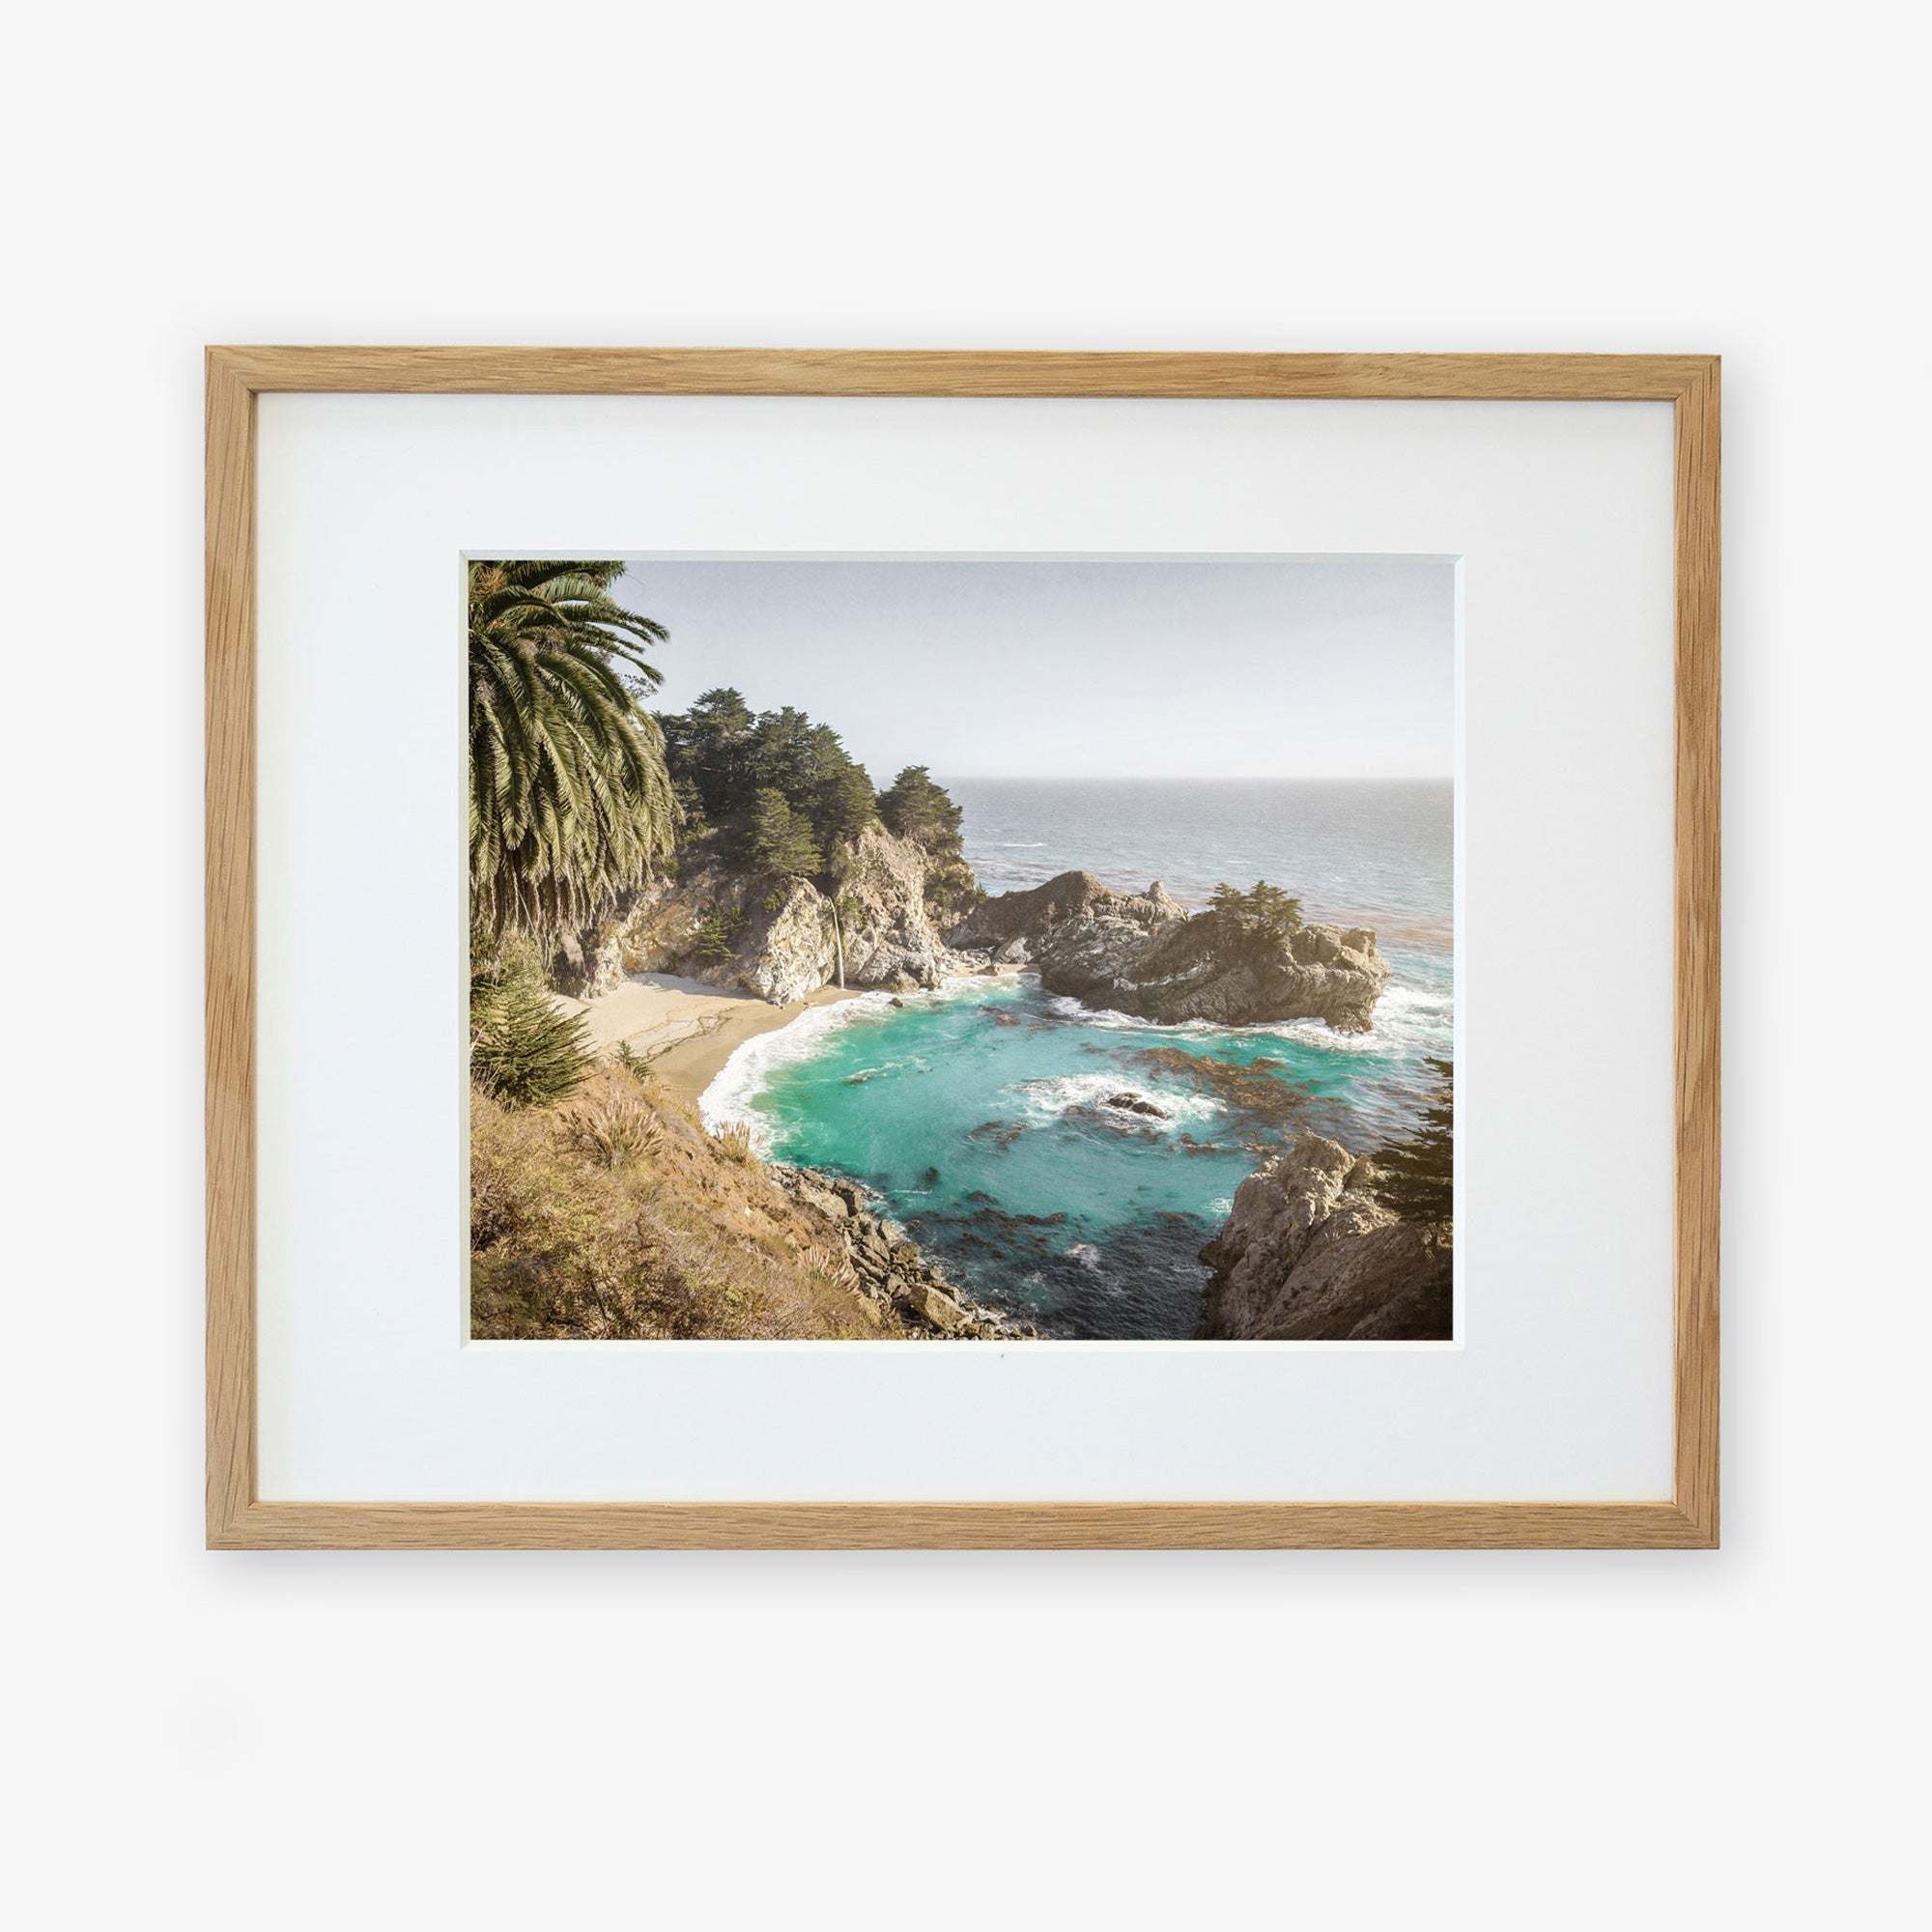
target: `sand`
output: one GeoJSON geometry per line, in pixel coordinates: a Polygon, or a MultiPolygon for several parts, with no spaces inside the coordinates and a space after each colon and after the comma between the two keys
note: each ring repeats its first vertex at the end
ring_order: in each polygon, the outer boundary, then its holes
{"type": "Polygon", "coordinates": [[[775,1006],[750,994],[728,991],[693,980],[654,974],[634,977],[612,991],[587,1002],[554,996],[558,1007],[584,1016],[595,1050],[607,1054],[621,1042],[649,1061],[651,1074],[680,1098],[695,1103],[740,1043],[782,1026],[809,1008],[856,997],[856,992],[828,986],[790,1006],[775,1006]]]}

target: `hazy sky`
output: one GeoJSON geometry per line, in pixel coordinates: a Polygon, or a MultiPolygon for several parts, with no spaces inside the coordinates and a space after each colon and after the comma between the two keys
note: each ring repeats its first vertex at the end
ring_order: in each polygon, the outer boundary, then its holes
{"type": "Polygon", "coordinates": [[[619,600],[668,626],[671,641],[656,655],[666,676],[655,708],[678,711],[710,687],[735,685],[754,711],[793,704],[835,728],[880,786],[905,764],[926,764],[938,776],[1350,777],[1448,775],[1453,765],[1454,560],[1446,557],[1368,556],[1220,560],[630,560],[619,600]]]}

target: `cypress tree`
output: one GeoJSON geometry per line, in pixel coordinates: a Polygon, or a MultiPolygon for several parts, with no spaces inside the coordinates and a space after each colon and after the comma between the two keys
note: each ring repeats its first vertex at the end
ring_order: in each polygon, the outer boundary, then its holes
{"type": "Polygon", "coordinates": [[[753,797],[746,835],[745,853],[747,863],[755,870],[809,878],[819,869],[820,858],[808,827],[778,789],[769,786],[759,789],[753,797]]]}

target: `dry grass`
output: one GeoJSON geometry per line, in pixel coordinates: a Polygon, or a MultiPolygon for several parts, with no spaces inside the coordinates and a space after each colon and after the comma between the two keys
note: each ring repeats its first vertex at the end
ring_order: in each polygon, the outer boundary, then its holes
{"type": "Polygon", "coordinates": [[[478,1089],[471,1093],[471,1323],[479,1338],[871,1338],[902,1331],[890,1313],[882,1329],[867,1320],[838,1235],[778,1189],[751,1150],[707,1136],[694,1112],[626,1070],[610,1066],[595,1074],[565,1108],[506,1110],[478,1089]]]}
{"type": "Polygon", "coordinates": [[[585,1101],[561,1112],[558,1126],[574,1150],[605,1168],[618,1168],[636,1160],[662,1155],[666,1133],[658,1114],[636,1093],[625,1092],[613,1082],[585,1101]]]}

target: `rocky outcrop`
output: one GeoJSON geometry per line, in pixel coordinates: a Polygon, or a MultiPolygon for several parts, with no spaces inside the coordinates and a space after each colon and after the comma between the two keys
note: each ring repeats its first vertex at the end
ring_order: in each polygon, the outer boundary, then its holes
{"type": "Polygon", "coordinates": [[[986,949],[997,957],[1002,948],[1017,941],[1031,946],[1055,930],[1069,933],[1090,925],[1121,928],[1121,945],[1139,949],[1167,927],[1186,921],[1186,910],[1156,881],[1146,895],[1120,894],[1087,871],[1068,871],[1039,887],[985,899],[971,910],[947,937],[954,947],[986,949]]]}
{"type": "Polygon", "coordinates": [[[644,886],[595,929],[568,938],[553,963],[552,981],[558,990],[585,1000],[610,990],[630,974],[666,971],[753,993],[776,1004],[790,1004],[840,979],[849,986],[929,987],[962,966],[931,923],[925,896],[925,859],[918,846],[873,826],[846,853],[843,875],[833,897],[806,879],[737,872],[718,854],[699,846],[685,855],[678,878],[644,886]]]}
{"type": "Polygon", "coordinates": [[[1318,1018],[1339,1032],[1366,1032],[1391,972],[1370,930],[1307,923],[1276,937],[1248,930],[1227,931],[1217,915],[1206,912],[1164,933],[1117,973],[1092,971],[1085,957],[1066,958],[1065,949],[1049,945],[1039,954],[1043,984],[1094,1005],[1171,1024],[1194,1019],[1237,1026],[1318,1018]]]}
{"type": "Polygon", "coordinates": [[[1453,1239],[1450,1224],[1402,1221],[1373,1193],[1374,1166],[1329,1139],[1307,1135],[1241,1182],[1226,1225],[1200,1253],[1214,1271],[1207,1289],[1203,1335],[1217,1340],[1451,1340],[1453,1239]]]}
{"type": "Polygon", "coordinates": [[[907,981],[930,987],[960,965],[931,921],[926,895],[926,857],[915,842],[895,838],[874,825],[853,846],[836,895],[841,922],[847,984],[892,987],[907,981]]]}
{"type": "Polygon", "coordinates": [[[919,1248],[897,1223],[872,1212],[869,1196],[854,1182],[813,1170],[773,1166],[773,1178],[797,1202],[831,1226],[843,1240],[855,1287],[883,1326],[883,1311],[893,1309],[902,1321],[945,1336],[966,1339],[1012,1338],[1022,1334],[994,1313],[971,1302],[919,1248]]]}
{"type": "Polygon", "coordinates": [[[1086,1005],[1170,1024],[1200,1019],[1226,1025],[1254,1025],[1316,1018],[1340,1031],[1366,1031],[1390,974],[1371,930],[1313,923],[1272,934],[1210,912],[1189,916],[1157,881],[1145,895],[1117,894],[1087,872],[1069,872],[1030,891],[1005,895],[978,906],[949,936],[953,946],[989,948],[997,960],[1021,955],[1037,967],[1046,990],[1074,997],[1086,1005]]]}

